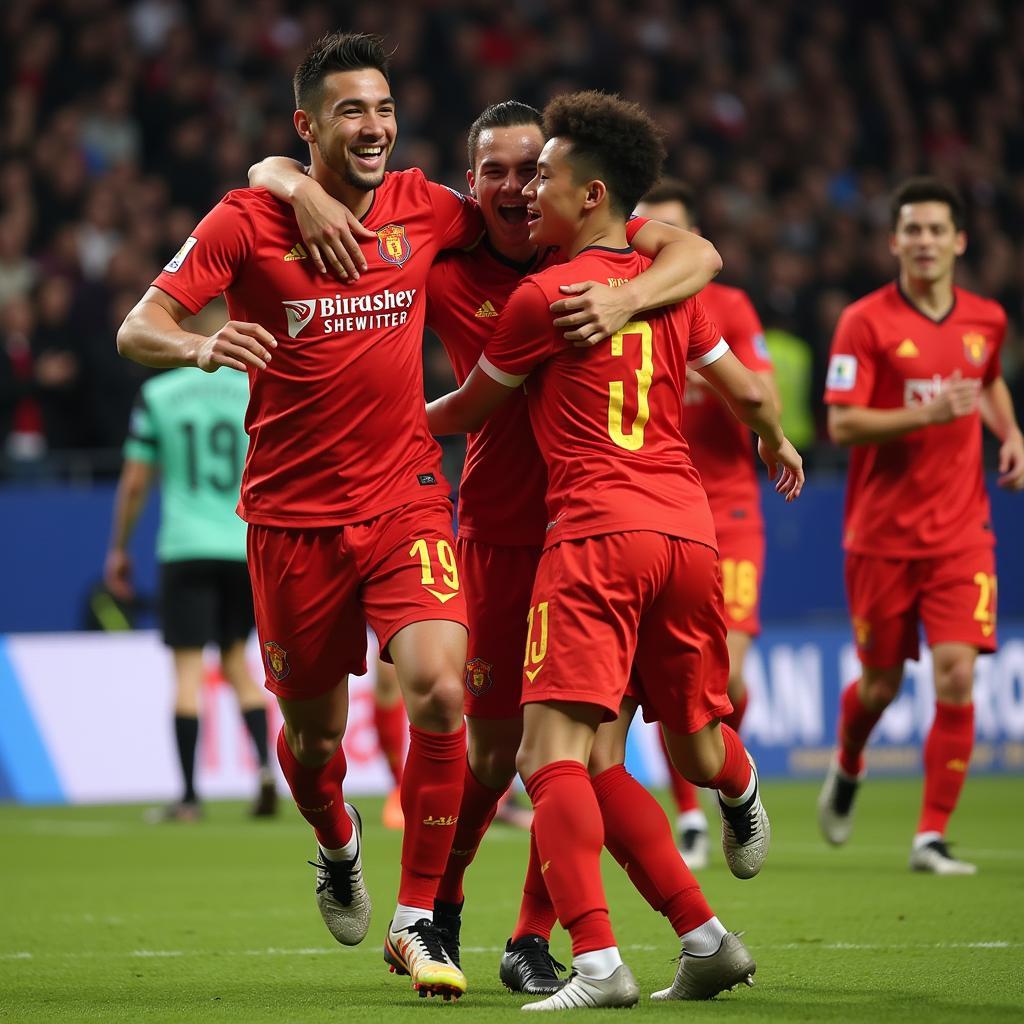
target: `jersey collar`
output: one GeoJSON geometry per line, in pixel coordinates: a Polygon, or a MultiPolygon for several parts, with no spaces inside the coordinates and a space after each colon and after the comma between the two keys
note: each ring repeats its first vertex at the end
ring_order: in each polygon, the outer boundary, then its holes
{"type": "Polygon", "coordinates": [[[950,307],[942,317],[936,319],[930,316],[918,307],[904,291],[902,288],[901,282],[897,279],[895,283],[898,294],[903,301],[916,313],[931,323],[936,325],[940,325],[946,321],[953,313],[956,308],[957,302],[957,290],[954,285],[953,292],[953,300],[950,307]]]}

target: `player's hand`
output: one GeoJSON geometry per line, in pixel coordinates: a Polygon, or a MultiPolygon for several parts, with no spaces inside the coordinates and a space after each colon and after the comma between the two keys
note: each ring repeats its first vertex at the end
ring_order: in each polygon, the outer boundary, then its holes
{"type": "Polygon", "coordinates": [[[620,288],[615,288],[592,281],[560,286],[560,292],[571,297],[559,300],[551,304],[550,311],[555,317],[554,326],[563,329],[564,338],[578,347],[590,347],[606,339],[618,331],[628,322],[634,311],[628,300],[628,293],[620,288]]]}
{"type": "Polygon", "coordinates": [[[204,340],[197,354],[197,366],[207,372],[213,372],[223,366],[245,372],[250,368],[265,369],[272,357],[271,350],[277,347],[277,340],[264,328],[257,324],[234,321],[229,321],[214,334],[204,340]]]}
{"type": "Polygon", "coordinates": [[[111,550],[107,555],[104,568],[104,581],[107,588],[114,597],[121,601],[131,600],[134,596],[134,589],[132,581],[132,573],[133,569],[131,558],[125,550],[111,550]]]}
{"type": "Polygon", "coordinates": [[[973,413],[978,405],[979,388],[976,380],[963,378],[957,369],[944,383],[939,395],[928,405],[931,423],[937,425],[946,424],[957,418],[973,413]]]}
{"type": "Polygon", "coordinates": [[[1014,491],[1024,490],[1024,436],[1018,431],[1007,437],[1000,447],[999,456],[999,476],[997,482],[999,486],[1007,490],[1014,491]]]}
{"type": "Polygon", "coordinates": [[[341,281],[357,280],[368,267],[358,240],[376,240],[376,233],[364,226],[348,207],[334,199],[314,182],[312,187],[304,188],[295,194],[293,205],[299,229],[305,246],[314,265],[321,274],[327,274],[327,265],[341,281]]]}
{"type": "Polygon", "coordinates": [[[763,439],[759,439],[758,446],[759,456],[767,468],[769,479],[776,482],[776,491],[783,496],[788,503],[800,496],[805,479],[801,456],[788,439],[783,438],[782,444],[776,449],[772,449],[763,439]]]}

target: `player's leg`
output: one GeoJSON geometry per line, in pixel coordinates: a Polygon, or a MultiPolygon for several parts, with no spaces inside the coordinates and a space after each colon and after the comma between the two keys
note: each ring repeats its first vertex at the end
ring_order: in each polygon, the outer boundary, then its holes
{"type": "Polygon", "coordinates": [[[196,751],[198,738],[200,699],[203,675],[203,648],[175,648],[172,652],[175,682],[174,727],[176,744],[183,785],[181,801],[166,807],[155,819],[181,821],[197,820],[200,814],[199,802],[194,781],[196,751]]]}
{"type": "Polygon", "coordinates": [[[600,725],[591,754],[589,767],[604,822],[605,845],[652,908],[669,921],[681,943],[680,965],[671,987],[651,995],[655,999],[706,999],[741,982],[749,982],[756,965],[736,935],[730,935],[712,911],[690,869],[678,855],[673,843],[671,827],[659,803],[624,767],[627,733],[638,703],[633,697],[626,697],[617,721],[600,725]]]}
{"type": "Polygon", "coordinates": [[[873,730],[886,707],[897,697],[902,681],[904,660],[918,657],[917,572],[912,562],[850,554],[846,558],[846,585],[861,674],[842,690],[837,727],[837,744],[817,801],[818,824],[823,837],[834,846],[847,842],[852,830],[855,801],[865,770],[863,753],[873,730]]]}
{"type": "Polygon", "coordinates": [[[312,825],[317,841],[316,903],[326,926],[340,943],[354,946],[364,938],[369,925],[371,903],[362,878],[361,824],[357,810],[345,801],[343,787],[347,765],[342,743],[348,715],[348,675],[366,672],[366,626],[358,600],[359,581],[353,559],[346,546],[346,528],[299,530],[249,525],[248,554],[256,619],[265,670],[265,686],[277,697],[284,721],[275,745],[283,775],[301,815],[312,825]]]}
{"type": "Polygon", "coordinates": [[[374,723],[379,745],[392,775],[394,785],[385,802],[382,820],[386,828],[401,830],[404,826],[404,816],[401,808],[400,789],[408,736],[408,722],[398,678],[394,666],[378,658],[375,669],[374,688],[374,723]]]}
{"type": "Polygon", "coordinates": [[[249,812],[254,816],[272,816],[277,810],[277,793],[273,772],[269,764],[268,733],[265,692],[257,684],[250,670],[246,654],[246,642],[255,625],[251,585],[246,563],[225,561],[219,565],[220,597],[218,640],[221,651],[222,674],[234,690],[245,725],[256,751],[259,768],[258,792],[249,812]]]}
{"type": "Polygon", "coordinates": [[[973,684],[977,653],[996,650],[996,583],[994,556],[991,547],[928,560],[926,577],[922,586],[921,615],[932,650],[936,703],[935,716],[924,747],[924,787],[922,807],[910,861],[912,869],[943,874],[973,874],[977,867],[951,856],[945,838],[948,821],[956,807],[966,778],[974,743],[973,684]]]}

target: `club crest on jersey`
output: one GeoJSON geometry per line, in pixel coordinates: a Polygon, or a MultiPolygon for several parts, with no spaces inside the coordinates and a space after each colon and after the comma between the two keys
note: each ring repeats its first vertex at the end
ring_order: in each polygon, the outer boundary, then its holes
{"type": "Polygon", "coordinates": [[[480,658],[474,658],[467,661],[465,671],[465,685],[468,692],[474,696],[479,697],[491,689],[493,684],[492,665],[480,658]]]}
{"type": "Polygon", "coordinates": [[[264,648],[268,669],[277,681],[283,680],[290,672],[290,666],[288,662],[288,654],[277,642],[269,641],[264,644],[264,648]]]}
{"type": "Polygon", "coordinates": [[[294,338],[309,324],[317,308],[317,300],[313,298],[308,300],[286,300],[282,302],[286,313],[287,321],[287,329],[289,337],[294,338]]]}
{"type": "Polygon", "coordinates": [[[972,365],[979,366],[984,364],[987,353],[987,342],[986,337],[982,334],[974,332],[969,332],[962,337],[965,356],[972,365]]]}
{"type": "Polygon", "coordinates": [[[379,253],[384,260],[401,268],[411,255],[411,246],[406,235],[404,226],[392,223],[385,226],[377,231],[379,253]]]}

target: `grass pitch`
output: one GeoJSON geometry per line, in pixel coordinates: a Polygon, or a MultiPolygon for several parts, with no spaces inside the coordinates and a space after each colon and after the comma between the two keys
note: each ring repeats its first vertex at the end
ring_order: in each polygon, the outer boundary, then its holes
{"type": "MultiPolygon", "coordinates": [[[[381,944],[396,890],[400,837],[379,827],[380,800],[363,800],[366,872],[375,907],[370,936],[355,950],[335,945],[321,923],[313,901],[312,837],[290,803],[277,821],[249,821],[238,804],[211,805],[200,825],[144,825],[139,807],[42,808],[0,807],[0,1018],[15,1021],[376,1022],[451,1015],[465,1021],[519,1021],[522,998],[507,995],[496,978],[500,951],[515,919],[527,848],[525,833],[494,826],[468,876],[462,959],[471,990],[457,1005],[418,999],[406,979],[389,975],[381,959],[381,944]]],[[[909,873],[906,862],[920,791],[920,782],[871,780],[862,793],[855,835],[848,848],[829,850],[818,838],[814,821],[815,785],[766,782],[765,795],[775,837],[767,867],[755,881],[734,880],[719,856],[700,879],[714,909],[728,927],[741,931],[758,964],[755,988],[728,993],[707,1004],[651,1003],[647,995],[672,980],[677,943],[665,920],[648,909],[610,858],[604,874],[618,941],[642,988],[642,1019],[709,1021],[991,1021],[1024,1019],[1024,823],[1020,813],[1021,779],[971,779],[951,831],[959,854],[980,866],[975,878],[939,878],[909,873]]],[[[569,964],[568,938],[557,928],[552,951],[569,964]]]]}

